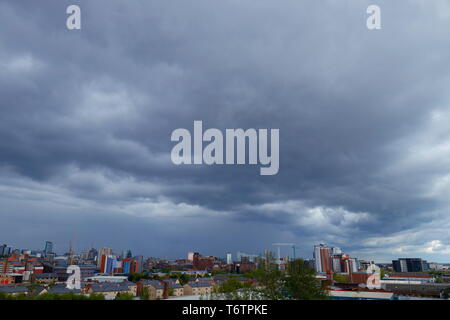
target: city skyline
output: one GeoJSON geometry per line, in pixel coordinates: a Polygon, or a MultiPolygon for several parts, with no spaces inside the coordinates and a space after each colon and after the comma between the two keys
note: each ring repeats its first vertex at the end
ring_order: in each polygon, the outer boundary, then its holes
{"type": "Polygon", "coordinates": [[[65,251],[71,241],[77,250],[94,244],[149,255],[177,257],[194,250],[212,255],[270,249],[273,242],[297,243],[299,256],[311,257],[313,245],[322,242],[342,247],[353,256],[384,262],[403,257],[417,257],[441,263],[450,262],[450,128],[450,82],[447,67],[450,63],[450,46],[447,40],[450,26],[450,3],[446,0],[436,0],[426,5],[421,0],[411,0],[407,6],[399,2],[376,0],[381,9],[383,28],[367,29],[367,8],[373,1],[283,1],[263,0],[251,2],[194,0],[188,6],[184,0],[164,1],[76,0],[81,9],[81,30],[66,28],[68,1],[25,1],[5,0],[0,2],[0,234],[4,242],[21,248],[52,241],[56,251],[65,251]],[[173,130],[192,127],[196,120],[223,133],[228,128],[279,129],[279,167],[276,174],[264,176],[255,165],[176,165],[171,159],[173,130]]]}
{"type": "MultiPolygon", "coordinates": [[[[64,250],[53,250],[53,253],[59,256],[70,253],[71,248],[74,255],[80,256],[84,253],[88,253],[92,249],[98,250],[101,249],[111,249],[111,255],[121,256],[125,253],[129,254],[130,251],[133,256],[142,256],[145,258],[152,258],[172,260],[186,259],[191,253],[198,252],[207,256],[213,256],[228,261],[228,255],[231,254],[232,260],[235,261],[240,261],[239,255],[249,255],[263,257],[265,252],[269,251],[277,258],[277,246],[272,246],[267,248],[245,252],[241,250],[234,251],[230,250],[225,250],[217,254],[213,254],[209,252],[203,252],[195,248],[185,252],[179,256],[166,254],[161,255],[151,254],[146,254],[133,250],[133,248],[119,248],[104,246],[91,246],[84,248],[76,249],[72,242],[69,242],[69,246],[64,250]]],[[[394,257],[390,260],[376,260],[369,258],[356,256],[349,252],[333,245],[329,245],[324,243],[314,244],[309,255],[301,256],[297,254],[296,258],[307,260],[315,260],[314,253],[315,248],[320,245],[329,248],[338,250],[343,254],[359,261],[373,261],[379,264],[392,264],[394,260],[415,258],[427,260],[425,257],[421,256],[400,256],[394,257]]],[[[12,250],[17,249],[22,252],[27,250],[35,252],[40,252],[44,253],[46,249],[34,248],[29,246],[19,248],[7,243],[3,243],[12,250]]],[[[281,256],[286,257],[293,258],[293,249],[290,245],[294,245],[296,250],[302,249],[294,244],[290,244],[288,246],[281,250],[281,256]]],[[[429,260],[428,263],[435,263],[449,265],[450,261],[441,261],[429,260]]],[[[45,241],[45,246],[50,242],[52,248],[55,247],[55,243],[49,240],[45,241]]]]}

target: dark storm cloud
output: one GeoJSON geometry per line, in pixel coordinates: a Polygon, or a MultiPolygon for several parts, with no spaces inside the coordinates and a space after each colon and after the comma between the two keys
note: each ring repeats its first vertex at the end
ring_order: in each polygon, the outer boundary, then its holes
{"type": "MultiPolygon", "coordinates": [[[[303,243],[307,255],[313,242],[324,240],[358,252],[369,246],[374,252],[384,245],[389,255],[402,246],[410,245],[426,251],[425,243],[438,240],[443,244],[433,246],[442,252],[450,238],[429,221],[449,222],[447,212],[448,133],[447,127],[450,47],[448,42],[449,8],[444,0],[425,6],[419,1],[376,1],[382,8],[383,30],[370,32],[365,25],[367,1],[188,1],[78,1],[82,9],[82,31],[65,30],[65,8],[72,3],[63,1],[5,1],[0,4],[0,67],[1,124],[0,129],[0,163],[3,168],[4,190],[19,203],[30,201],[30,195],[14,185],[32,183],[50,188],[49,193],[34,195],[42,200],[36,215],[50,218],[57,215],[46,212],[45,201],[51,201],[63,189],[70,198],[87,201],[92,210],[122,212],[130,226],[137,226],[142,219],[160,219],[158,235],[162,240],[178,232],[194,234],[199,227],[210,230],[223,222],[223,235],[209,240],[217,253],[229,246],[267,247],[270,243],[256,232],[247,234],[240,224],[251,225],[283,240],[303,243]],[[277,176],[263,177],[255,166],[177,167],[170,162],[170,134],[176,127],[192,130],[193,120],[202,120],[205,128],[280,128],[280,172],[277,176]],[[416,239],[398,241],[397,248],[391,248],[382,240],[408,231],[423,234],[416,239]],[[197,221],[173,228],[172,215],[184,221],[197,221]]],[[[79,212],[77,221],[54,229],[90,228],[100,223],[94,212],[92,221],[79,212]]],[[[20,224],[30,212],[11,209],[1,213],[6,217],[16,217],[9,227],[20,224]]],[[[107,220],[108,230],[126,221],[117,212],[117,218],[107,220]]],[[[126,237],[128,246],[136,246],[136,241],[126,237]]],[[[194,238],[195,247],[207,248],[194,238]]],[[[62,200],[68,208],[74,200],[62,200]]],[[[102,238],[109,238],[108,231],[102,232],[102,238]]]]}

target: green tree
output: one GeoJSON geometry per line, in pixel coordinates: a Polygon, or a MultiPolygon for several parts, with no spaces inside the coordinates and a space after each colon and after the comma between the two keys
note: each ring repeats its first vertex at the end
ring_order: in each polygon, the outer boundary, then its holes
{"type": "Polygon", "coordinates": [[[319,280],[315,278],[315,271],[311,268],[305,265],[304,261],[302,259],[298,259],[288,263],[287,268],[287,272],[285,278],[285,286],[289,297],[293,299],[300,300],[320,300],[328,298],[327,292],[323,289],[319,280]]]}
{"type": "Polygon", "coordinates": [[[263,288],[260,291],[261,295],[266,299],[273,300],[281,300],[286,298],[284,290],[284,274],[280,271],[273,254],[269,252],[266,254],[265,259],[260,262],[257,269],[253,271],[253,278],[256,279],[263,288]]]}
{"type": "Polygon", "coordinates": [[[99,293],[91,293],[89,296],[88,300],[105,300],[105,296],[103,294],[99,293]]]}
{"type": "Polygon", "coordinates": [[[141,300],[150,300],[150,294],[149,289],[148,287],[144,287],[141,292],[140,296],[141,300]]]}
{"type": "Polygon", "coordinates": [[[286,267],[286,271],[280,271],[275,259],[272,254],[267,254],[264,260],[260,262],[257,269],[248,274],[253,279],[258,280],[258,288],[250,284],[239,281],[235,278],[230,278],[215,290],[214,294],[210,297],[211,299],[250,300],[262,299],[277,300],[295,299],[298,300],[319,300],[328,298],[327,292],[323,289],[319,280],[315,278],[315,271],[306,265],[303,260],[299,259],[289,262],[286,267]]]}
{"type": "Polygon", "coordinates": [[[115,299],[116,300],[133,300],[134,296],[132,294],[126,293],[118,293],[115,299]]]}
{"type": "Polygon", "coordinates": [[[235,278],[230,278],[226,280],[218,287],[217,292],[220,293],[232,293],[244,287],[243,283],[235,278]]]}
{"type": "Polygon", "coordinates": [[[128,280],[133,282],[137,282],[146,277],[145,276],[143,273],[133,273],[129,275],[128,280]]]}
{"type": "Polygon", "coordinates": [[[189,281],[191,277],[187,274],[184,273],[180,276],[179,280],[181,285],[184,285],[189,282],[189,281]]]}
{"type": "Polygon", "coordinates": [[[226,274],[227,272],[223,270],[212,270],[211,275],[215,276],[214,275],[226,274]]]}

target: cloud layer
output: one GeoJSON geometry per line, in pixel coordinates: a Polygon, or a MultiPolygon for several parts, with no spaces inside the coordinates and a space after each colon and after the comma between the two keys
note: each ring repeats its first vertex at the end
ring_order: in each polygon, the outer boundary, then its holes
{"type": "Polygon", "coordinates": [[[67,1],[6,1],[0,2],[0,208],[2,241],[18,246],[35,247],[45,240],[54,240],[57,250],[65,250],[71,238],[83,250],[91,244],[138,251],[146,255],[177,257],[192,249],[223,256],[227,251],[262,251],[274,242],[285,241],[298,243],[304,256],[310,257],[313,244],[323,240],[358,256],[386,261],[397,256],[419,256],[448,263],[450,218],[447,211],[450,187],[449,71],[450,49],[448,38],[450,7],[446,0],[397,2],[376,0],[382,11],[383,30],[369,31],[365,26],[366,8],[373,1],[236,1],[177,0],[171,1],[116,0],[76,1],[82,9],[82,31],[69,31],[65,27],[67,1]],[[193,120],[201,120],[206,128],[280,128],[280,171],[277,176],[261,177],[256,166],[175,166],[170,162],[171,132],[179,127],[192,130],[193,120]]]}

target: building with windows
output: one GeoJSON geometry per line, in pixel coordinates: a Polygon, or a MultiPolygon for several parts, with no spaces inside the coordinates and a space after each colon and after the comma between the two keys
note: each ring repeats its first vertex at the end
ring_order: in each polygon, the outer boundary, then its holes
{"type": "Polygon", "coordinates": [[[35,283],[41,284],[45,284],[47,285],[56,283],[58,280],[58,274],[54,273],[40,273],[42,274],[37,273],[32,275],[32,282],[35,283]]]}
{"type": "Polygon", "coordinates": [[[0,245],[0,256],[6,255],[10,255],[11,253],[11,247],[9,247],[5,244],[4,243],[1,247],[0,245]]]}
{"type": "Polygon", "coordinates": [[[46,255],[53,253],[53,243],[51,241],[47,241],[45,242],[44,255],[48,256],[46,255]]]}
{"type": "Polygon", "coordinates": [[[231,253],[227,253],[227,260],[226,258],[227,264],[232,264],[233,260],[232,262],[232,254],[231,253]]]}
{"type": "Polygon", "coordinates": [[[99,293],[104,295],[106,299],[114,299],[117,295],[122,294],[129,294],[136,297],[137,291],[137,285],[132,282],[126,281],[122,282],[114,283],[105,282],[88,284],[86,290],[86,292],[90,294],[93,293],[99,293]]]}
{"type": "Polygon", "coordinates": [[[348,273],[357,272],[360,270],[360,266],[359,262],[356,258],[352,258],[344,253],[340,248],[336,247],[328,247],[323,243],[314,246],[314,253],[313,251],[315,269],[317,273],[333,273],[331,272],[340,273],[348,273]]]}
{"type": "Polygon", "coordinates": [[[184,295],[207,295],[211,294],[213,289],[213,285],[211,283],[204,281],[201,281],[197,282],[190,282],[186,284],[183,286],[184,290],[184,295]]]}
{"type": "Polygon", "coordinates": [[[101,269],[102,257],[102,256],[106,256],[114,254],[113,253],[111,248],[100,248],[98,252],[97,263],[97,268],[101,269]]]}
{"type": "Polygon", "coordinates": [[[329,247],[325,246],[325,244],[314,245],[314,252],[313,254],[315,262],[315,266],[316,272],[323,273],[331,272],[332,270],[331,251],[329,247]]]}
{"type": "Polygon", "coordinates": [[[429,271],[429,267],[427,262],[426,261],[419,258],[399,258],[398,260],[394,260],[392,261],[393,265],[393,268],[395,272],[418,272],[429,271]]]}
{"type": "Polygon", "coordinates": [[[5,255],[5,253],[7,246],[8,245],[4,244],[0,246],[0,256],[5,255]]]}
{"type": "Polygon", "coordinates": [[[93,261],[94,261],[98,254],[97,250],[95,248],[91,248],[88,253],[87,259],[93,261]]]}
{"type": "Polygon", "coordinates": [[[150,300],[163,299],[165,292],[165,290],[168,290],[168,284],[166,284],[157,280],[143,280],[139,282],[138,283],[138,294],[142,294],[143,290],[147,290],[148,292],[149,298],[150,300]]]}

